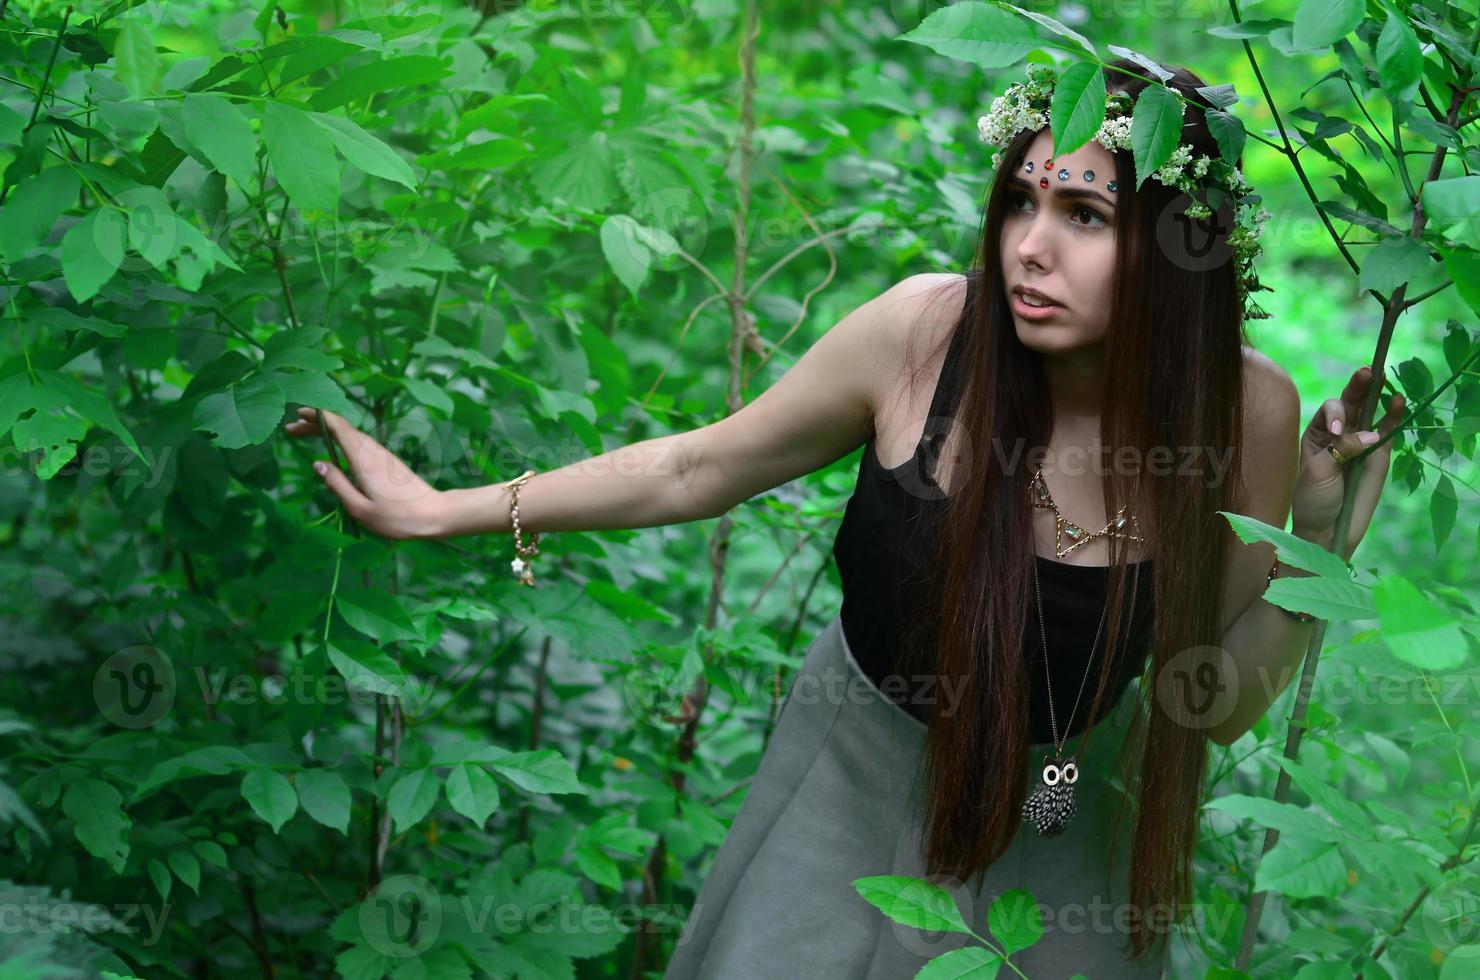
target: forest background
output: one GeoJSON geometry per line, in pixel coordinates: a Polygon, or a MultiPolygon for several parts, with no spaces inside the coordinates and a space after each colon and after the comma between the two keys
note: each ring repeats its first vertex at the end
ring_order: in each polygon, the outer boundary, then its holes
{"type": "MultiPolygon", "coordinates": [[[[841,602],[830,549],[863,449],[708,521],[544,536],[533,590],[512,580],[509,537],[392,542],[361,533],[309,469],[327,447],[272,437],[295,404],[332,408],[365,427],[438,488],[484,484],[718,420],[757,396],[841,316],[903,277],[970,264],[991,167],[974,122],[1029,61],[1095,63],[1124,53],[1193,69],[1233,99],[1248,176],[1268,208],[1255,343],[1296,379],[1307,416],[1361,364],[1374,363],[1410,406],[1378,517],[1349,568],[1322,566],[1320,594],[1290,587],[1282,601],[1326,615],[1319,653],[1252,732],[1214,755],[1197,870],[1197,925],[1173,941],[1173,977],[1471,977],[1480,960],[1477,876],[1477,629],[1480,223],[1476,18],[1472,2],[1096,0],[1090,4],[668,0],[505,3],[0,3],[0,775],[0,976],[658,977],[744,792],[803,651],[841,602]]],[[[993,977],[1042,932],[1029,918],[968,946],[928,885],[882,880],[859,892],[976,976],[993,977]]]]}

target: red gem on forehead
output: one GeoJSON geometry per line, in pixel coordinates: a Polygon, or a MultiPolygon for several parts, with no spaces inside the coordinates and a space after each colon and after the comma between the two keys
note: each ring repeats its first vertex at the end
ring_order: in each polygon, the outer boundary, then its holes
{"type": "Polygon", "coordinates": [[[1045,162],[1045,167],[1050,168],[1052,167],[1052,159],[1050,156],[1045,162]]]}
{"type": "Polygon", "coordinates": [[[1048,177],[1044,176],[1039,178],[1039,186],[1042,188],[1046,188],[1049,186],[1049,182],[1048,177]]]}

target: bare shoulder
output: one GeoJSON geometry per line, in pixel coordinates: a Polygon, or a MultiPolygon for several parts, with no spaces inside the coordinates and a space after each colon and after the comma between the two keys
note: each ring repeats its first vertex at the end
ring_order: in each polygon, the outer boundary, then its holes
{"type": "Polygon", "coordinates": [[[1243,456],[1239,493],[1240,505],[1251,509],[1239,512],[1254,514],[1267,522],[1282,527],[1290,505],[1290,495],[1299,465],[1301,426],[1299,393],[1288,371],[1264,353],[1244,347],[1244,379],[1243,456]]]}
{"type": "Polygon", "coordinates": [[[889,363],[876,382],[872,426],[875,451],[885,466],[894,467],[898,460],[909,458],[923,433],[925,417],[941,371],[952,328],[960,319],[965,301],[967,278],[954,273],[921,273],[899,281],[888,292],[889,302],[888,331],[889,363]]]}
{"type": "Polygon", "coordinates": [[[1298,426],[1300,403],[1298,391],[1288,371],[1266,354],[1246,345],[1243,349],[1243,381],[1245,412],[1245,428],[1248,435],[1257,439],[1282,441],[1292,427],[1298,426]]]}
{"type": "Polygon", "coordinates": [[[944,351],[951,329],[960,318],[965,302],[967,277],[958,273],[920,273],[903,279],[888,291],[898,313],[889,320],[896,347],[900,372],[913,376],[922,371],[934,375],[933,364],[944,351]]]}

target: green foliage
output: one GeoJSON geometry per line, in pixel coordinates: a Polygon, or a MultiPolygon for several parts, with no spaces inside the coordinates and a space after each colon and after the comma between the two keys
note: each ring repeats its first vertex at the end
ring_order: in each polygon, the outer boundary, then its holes
{"type": "MultiPolygon", "coordinates": [[[[1318,689],[1299,762],[1281,758],[1289,693],[1251,733],[1215,759],[1199,857],[1200,924],[1181,945],[1173,975],[1234,975],[1248,894],[1269,887],[1256,975],[1463,976],[1474,961],[1476,540],[1473,455],[1480,430],[1480,198],[1473,98],[1451,105],[1455,82],[1476,72],[1473,15],[1458,3],[1269,2],[1238,24],[1220,2],[1186,4],[1179,22],[987,4],[762,7],[754,120],[741,119],[743,4],[706,0],[584,17],[545,2],[485,13],[465,4],[10,3],[0,24],[0,421],[4,711],[0,711],[0,907],[23,915],[0,933],[0,976],[599,977],[658,974],[764,747],[772,691],[796,668],[795,645],[837,607],[825,547],[851,486],[856,457],[761,495],[725,519],[725,558],[712,557],[709,525],[555,535],[541,588],[522,590],[508,577],[508,539],[391,542],[362,534],[308,468],[326,449],[274,437],[297,405],[346,414],[440,490],[483,484],[721,418],[734,391],[753,398],[825,327],[903,275],[970,261],[989,173],[971,122],[1026,59],[1070,62],[1055,96],[1056,151],[1082,142],[1105,83],[1101,62],[1143,48],[1212,77],[1210,127],[1227,157],[1241,155],[1279,217],[1265,263],[1285,277],[1266,347],[1316,396],[1378,336],[1337,300],[1423,298],[1396,317],[1390,388],[1409,398],[1383,511],[1360,568],[1241,515],[1225,515],[1236,532],[1317,575],[1276,582],[1268,599],[1333,621],[1322,678],[1395,682],[1403,696],[1370,703],[1318,689]],[[692,757],[679,754],[685,695],[702,675],[710,689],[692,757]],[[1302,802],[1267,799],[1284,771],[1302,802]],[[1261,860],[1264,827],[1282,836],[1261,860]]],[[[989,907],[989,937],[933,960],[922,976],[996,976],[1044,934],[1029,894],[1014,892],[989,907]]],[[[858,883],[863,897],[907,926],[966,930],[947,892],[884,875],[858,883]]],[[[1138,175],[1163,162],[1176,142],[1174,104],[1153,93],[1132,120],[1138,175]]]]}

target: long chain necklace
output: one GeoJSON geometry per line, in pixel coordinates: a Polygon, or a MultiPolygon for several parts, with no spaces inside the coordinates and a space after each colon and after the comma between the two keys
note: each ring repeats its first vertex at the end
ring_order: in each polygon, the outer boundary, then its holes
{"type": "MultiPolygon", "coordinates": [[[[1044,615],[1035,556],[1032,566],[1053,738],[1054,755],[1044,757],[1040,784],[1023,802],[1022,818],[1035,826],[1040,836],[1050,837],[1062,834],[1075,811],[1074,785],[1079,776],[1078,757],[1083,750],[1088,731],[1082,732],[1078,751],[1066,757],[1063,748],[1086,683],[1108,609],[1108,593],[1073,709],[1065,727],[1065,738],[1060,738],[1054,709],[1044,615]]],[[[1143,538],[1126,527],[1140,530],[1133,516],[1126,518],[1125,505],[1101,531],[1091,533],[1064,518],[1049,492],[1040,466],[1029,484],[1034,506],[1052,510],[1055,515],[1055,554],[1062,558],[1091,539],[1101,537],[1139,541],[1143,538]],[[1060,547],[1064,537],[1074,542],[1066,548],[1060,547]]]]}

